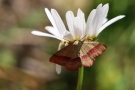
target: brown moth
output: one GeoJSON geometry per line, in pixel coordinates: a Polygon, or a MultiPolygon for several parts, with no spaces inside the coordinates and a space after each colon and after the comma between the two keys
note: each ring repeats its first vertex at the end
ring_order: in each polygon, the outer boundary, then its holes
{"type": "Polygon", "coordinates": [[[57,52],[53,55],[52,56],[50,59],[50,62],[52,62],[56,64],[58,64],[65,67],[67,69],[73,71],[78,70],[81,66],[85,66],[88,67],[92,66],[96,58],[97,57],[103,53],[107,48],[106,45],[103,44],[99,42],[95,41],[83,41],[79,42],[76,46],[76,44],[70,44],[67,46],[63,48],[57,52]]]}

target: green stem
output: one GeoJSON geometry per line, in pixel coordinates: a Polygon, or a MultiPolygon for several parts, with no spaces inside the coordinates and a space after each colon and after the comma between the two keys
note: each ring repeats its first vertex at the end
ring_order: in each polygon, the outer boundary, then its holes
{"type": "Polygon", "coordinates": [[[82,66],[79,70],[78,75],[78,79],[77,86],[76,90],[81,90],[82,86],[83,78],[84,66],[82,66]]]}

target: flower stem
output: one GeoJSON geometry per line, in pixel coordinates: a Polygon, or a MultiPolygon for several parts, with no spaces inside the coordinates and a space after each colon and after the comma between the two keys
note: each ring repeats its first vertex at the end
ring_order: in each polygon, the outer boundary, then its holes
{"type": "Polygon", "coordinates": [[[79,70],[78,75],[78,79],[77,86],[76,90],[81,90],[82,86],[83,78],[84,66],[82,66],[79,70]]]}

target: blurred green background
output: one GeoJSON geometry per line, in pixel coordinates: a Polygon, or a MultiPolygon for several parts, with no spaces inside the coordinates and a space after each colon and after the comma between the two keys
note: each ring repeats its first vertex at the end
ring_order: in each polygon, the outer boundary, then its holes
{"type": "Polygon", "coordinates": [[[92,9],[96,8],[98,4],[102,3],[104,4],[109,3],[109,8],[108,19],[112,18],[119,15],[126,15],[126,17],[119,21],[106,28],[98,37],[98,41],[105,43],[108,47],[106,51],[99,57],[98,57],[93,66],[89,68],[85,68],[84,76],[84,80],[82,90],[135,90],[135,0],[120,0],[122,1],[116,0],[0,0],[0,90],[75,90],[77,82],[77,72],[71,72],[62,67],[62,73],[59,75],[56,74],[55,69],[55,64],[49,62],[49,58],[52,54],[56,52],[58,47],[59,41],[54,39],[44,37],[40,37],[31,35],[31,30],[37,30],[45,32],[44,27],[51,24],[44,12],[45,7],[50,9],[53,8],[57,10],[65,23],[65,14],[68,10],[72,10],[75,15],[79,7],[85,13],[86,19],[92,9]]]}

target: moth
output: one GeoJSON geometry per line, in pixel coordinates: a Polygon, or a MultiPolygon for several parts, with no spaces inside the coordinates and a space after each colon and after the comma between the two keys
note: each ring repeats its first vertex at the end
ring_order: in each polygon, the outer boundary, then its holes
{"type": "Polygon", "coordinates": [[[96,41],[81,41],[77,44],[70,44],[67,46],[66,46],[60,50],[56,52],[56,53],[51,56],[50,61],[51,62],[57,64],[58,64],[65,67],[67,69],[71,71],[75,71],[79,69],[82,66],[88,67],[92,66],[97,57],[103,53],[107,48],[106,45],[96,41]]]}

